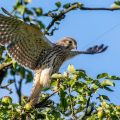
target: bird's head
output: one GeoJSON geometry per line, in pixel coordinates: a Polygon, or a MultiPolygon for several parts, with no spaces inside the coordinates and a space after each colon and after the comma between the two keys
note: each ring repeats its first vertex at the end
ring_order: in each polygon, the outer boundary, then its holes
{"type": "Polygon", "coordinates": [[[76,49],[77,49],[77,44],[76,40],[72,39],[74,38],[67,37],[65,37],[56,42],[57,45],[63,46],[67,49],[69,50],[76,49]]]}

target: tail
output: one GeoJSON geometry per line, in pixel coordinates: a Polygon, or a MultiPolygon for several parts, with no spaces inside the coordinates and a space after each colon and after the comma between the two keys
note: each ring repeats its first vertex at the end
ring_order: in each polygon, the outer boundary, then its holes
{"type": "Polygon", "coordinates": [[[35,73],[34,81],[33,85],[29,99],[30,104],[33,106],[36,104],[37,104],[39,97],[40,92],[43,87],[48,87],[50,82],[50,77],[52,68],[46,68],[46,69],[39,71],[35,73]]]}
{"type": "Polygon", "coordinates": [[[28,102],[29,102],[31,106],[33,106],[38,103],[39,97],[40,92],[43,87],[40,83],[40,74],[35,74],[35,75],[32,88],[29,99],[28,98],[28,102]]]}

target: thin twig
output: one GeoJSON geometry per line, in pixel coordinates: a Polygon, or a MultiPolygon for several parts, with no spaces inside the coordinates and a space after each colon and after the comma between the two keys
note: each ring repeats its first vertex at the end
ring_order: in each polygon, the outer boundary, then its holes
{"type": "Polygon", "coordinates": [[[3,81],[6,74],[6,70],[5,69],[1,69],[3,70],[0,70],[0,85],[1,85],[3,81]]]}
{"type": "Polygon", "coordinates": [[[95,8],[85,7],[81,7],[80,10],[104,10],[111,11],[120,10],[120,8],[102,8],[104,7],[99,8],[95,8]]]}
{"type": "Polygon", "coordinates": [[[36,103],[35,108],[38,108],[44,106],[44,105],[48,99],[59,91],[60,90],[57,90],[55,91],[43,100],[37,104],[36,103]]]}
{"type": "Polygon", "coordinates": [[[90,95],[87,101],[85,113],[86,116],[88,114],[88,110],[90,103],[91,96],[90,95]]]}
{"type": "Polygon", "coordinates": [[[50,31],[52,32],[46,33],[46,34],[50,36],[51,36],[55,33],[53,32],[59,29],[55,27],[50,31]]]}
{"type": "Polygon", "coordinates": [[[81,4],[77,3],[71,6],[67,9],[61,10],[59,14],[55,15],[51,22],[49,24],[46,29],[47,31],[44,32],[45,35],[54,24],[55,22],[61,19],[63,19],[64,15],[70,11],[80,7],[80,5],[81,4]]]}
{"type": "Polygon", "coordinates": [[[19,99],[19,104],[21,104],[21,100],[22,90],[22,83],[23,79],[20,79],[19,84],[19,95],[18,93],[19,99]]]}
{"type": "Polygon", "coordinates": [[[48,34],[48,32],[53,25],[54,25],[56,21],[59,21],[65,17],[65,14],[71,11],[76,9],[85,10],[105,10],[109,11],[120,10],[120,8],[106,8],[100,7],[102,8],[96,8],[84,7],[81,3],[77,2],[78,3],[72,4],[71,5],[69,8],[61,10],[61,12],[60,10],[58,14],[55,14],[51,12],[53,11],[46,13],[48,14],[43,14],[43,16],[46,16],[54,18],[52,20],[46,28],[46,31],[45,29],[44,34],[48,34]]]}
{"type": "Polygon", "coordinates": [[[14,82],[11,82],[5,85],[0,85],[1,90],[2,89],[5,89],[9,91],[10,95],[12,93],[12,89],[7,86],[9,86],[14,82]]]}
{"type": "Polygon", "coordinates": [[[22,87],[22,83],[23,79],[20,79],[19,83],[18,81],[19,85],[18,87],[17,84],[15,77],[14,75],[14,83],[17,95],[18,95],[19,100],[19,104],[21,104],[21,98],[22,92],[21,94],[22,90],[21,92],[22,87]]]}
{"type": "Polygon", "coordinates": [[[71,96],[71,92],[70,87],[68,87],[68,91],[70,100],[70,104],[72,104],[70,106],[72,114],[72,120],[76,120],[74,109],[73,101],[71,96]]]}
{"type": "Polygon", "coordinates": [[[94,109],[94,108],[95,107],[91,106],[89,113],[88,110],[90,106],[90,102],[92,95],[91,93],[88,98],[87,103],[85,108],[85,112],[81,119],[82,120],[86,120],[86,116],[91,116],[92,112],[93,114],[94,109]]]}

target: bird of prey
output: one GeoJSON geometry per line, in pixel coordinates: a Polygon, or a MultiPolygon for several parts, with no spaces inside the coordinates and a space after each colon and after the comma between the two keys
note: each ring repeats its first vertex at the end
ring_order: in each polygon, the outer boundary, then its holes
{"type": "Polygon", "coordinates": [[[34,76],[33,85],[29,99],[30,104],[33,106],[37,103],[39,96],[39,94],[42,88],[48,86],[50,82],[50,76],[54,73],[58,72],[62,64],[67,60],[76,56],[76,55],[83,54],[96,54],[104,52],[107,48],[108,47],[103,45],[97,46],[97,45],[88,49],[85,51],[73,51],[73,49],[77,48],[77,41],[74,39],[70,37],[65,37],[59,40],[55,43],[53,43],[47,39],[47,38],[37,27],[33,26],[30,25],[13,16],[4,9],[3,8],[3,12],[7,15],[0,14],[0,45],[5,46],[7,49],[8,53],[10,56],[12,58],[20,65],[28,68],[34,72],[34,76]]]}

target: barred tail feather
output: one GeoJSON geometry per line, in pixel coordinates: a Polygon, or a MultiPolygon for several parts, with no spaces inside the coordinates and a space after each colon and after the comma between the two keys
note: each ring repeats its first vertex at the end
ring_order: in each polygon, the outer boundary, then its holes
{"type": "Polygon", "coordinates": [[[40,70],[35,73],[34,81],[30,96],[28,102],[30,102],[30,103],[33,107],[36,103],[37,104],[39,97],[40,92],[43,87],[48,87],[50,82],[50,76],[52,69],[53,68],[45,68],[44,70],[40,70]]]}
{"type": "Polygon", "coordinates": [[[40,72],[36,73],[35,74],[33,84],[30,96],[28,100],[28,101],[33,107],[36,103],[37,104],[39,97],[40,92],[42,88],[42,85],[40,83],[40,72]]]}
{"type": "Polygon", "coordinates": [[[33,87],[28,101],[29,101],[32,106],[33,106],[38,103],[40,91],[41,91],[42,87],[40,84],[39,80],[37,83],[38,84],[33,84],[33,87]]]}

